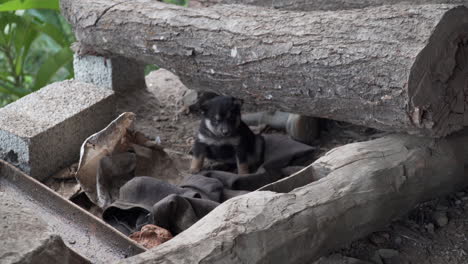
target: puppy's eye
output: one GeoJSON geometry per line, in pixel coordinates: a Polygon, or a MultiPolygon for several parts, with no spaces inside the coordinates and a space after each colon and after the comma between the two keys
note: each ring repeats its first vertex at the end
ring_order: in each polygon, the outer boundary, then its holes
{"type": "Polygon", "coordinates": [[[212,121],[211,119],[211,123],[214,125],[217,125],[219,123],[218,120],[214,119],[212,121]]]}

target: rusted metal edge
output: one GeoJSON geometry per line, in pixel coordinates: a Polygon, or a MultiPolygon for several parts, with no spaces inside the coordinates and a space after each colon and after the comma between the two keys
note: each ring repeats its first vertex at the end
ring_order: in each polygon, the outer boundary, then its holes
{"type": "Polygon", "coordinates": [[[60,196],[46,186],[21,171],[5,161],[0,160],[0,191],[13,196],[20,207],[29,207],[48,223],[52,231],[61,236],[67,246],[80,255],[94,263],[109,263],[144,252],[146,249],[136,243],[100,219],[60,196]]]}

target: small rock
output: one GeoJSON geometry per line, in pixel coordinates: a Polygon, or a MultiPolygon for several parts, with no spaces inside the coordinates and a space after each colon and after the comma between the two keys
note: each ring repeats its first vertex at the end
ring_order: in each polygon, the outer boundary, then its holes
{"type": "Polygon", "coordinates": [[[434,230],[435,228],[434,224],[430,223],[426,225],[425,226],[425,227],[428,233],[433,234],[434,234],[434,230]]]}
{"type": "Polygon", "coordinates": [[[199,95],[197,91],[193,90],[187,90],[183,96],[182,101],[184,106],[190,106],[196,103],[199,95]]]}
{"type": "Polygon", "coordinates": [[[468,196],[464,197],[460,198],[464,201],[468,201],[468,196]]]}
{"type": "Polygon", "coordinates": [[[456,200],[455,203],[457,205],[461,205],[462,203],[462,201],[460,200],[456,200]]]}
{"type": "Polygon", "coordinates": [[[290,114],[287,120],[286,125],[286,131],[292,139],[307,144],[313,144],[313,141],[317,138],[319,129],[318,119],[313,117],[305,116],[297,114],[290,114]]]}
{"type": "Polygon", "coordinates": [[[462,215],[463,213],[462,209],[454,209],[449,211],[448,210],[447,215],[448,219],[453,219],[458,217],[462,215]]]}
{"type": "Polygon", "coordinates": [[[57,173],[52,176],[52,178],[56,179],[61,180],[73,179],[75,176],[75,172],[76,174],[78,164],[74,164],[61,170],[57,173]]]}
{"type": "Polygon", "coordinates": [[[192,111],[199,111],[202,104],[208,100],[209,100],[217,96],[219,96],[215,93],[206,91],[202,92],[200,92],[193,90],[188,90],[184,95],[182,99],[182,103],[187,110],[192,111]]]}
{"type": "Polygon", "coordinates": [[[447,225],[449,220],[448,221],[447,213],[445,212],[434,212],[432,217],[438,227],[443,227],[447,225]]]}
{"type": "Polygon", "coordinates": [[[369,240],[374,244],[378,246],[384,244],[386,242],[386,238],[381,234],[377,233],[374,233],[369,236],[369,240]]]}
{"type": "Polygon", "coordinates": [[[465,196],[465,192],[457,192],[456,195],[458,198],[461,198],[465,196]]]}
{"type": "Polygon", "coordinates": [[[195,141],[195,138],[193,137],[189,137],[184,141],[189,145],[193,145],[195,141]]]}
{"type": "Polygon", "coordinates": [[[391,249],[379,249],[378,252],[384,264],[401,264],[402,262],[402,260],[400,256],[398,251],[391,249]]]}
{"type": "Polygon", "coordinates": [[[159,117],[154,117],[153,120],[156,121],[168,121],[169,119],[169,117],[165,116],[157,116],[159,117]]]}
{"type": "Polygon", "coordinates": [[[437,205],[436,210],[439,211],[444,211],[448,210],[448,207],[443,205],[437,205]]]}
{"type": "Polygon", "coordinates": [[[390,238],[390,234],[388,233],[382,233],[382,236],[387,240],[391,239],[390,238]]]}
{"type": "Polygon", "coordinates": [[[394,242],[395,244],[400,245],[401,245],[402,241],[401,237],[397,236],[396,238],[395,236],[394,242]]]}
{"type": "Polygon", "coordinates": [[[383,262],[378,252],[376,251],[372,257],[371,260],[374,264],[383,264],[383,262]]]}
{"type": "Polygon", "coordinates": [[[332,254],[332,255],[320,258],[320,259],[312,263],[315,264],[373,264],[370,262],[354,258],[344,256],[340,254],[332,254]]]}
{"type": "Polygon", "coordinates": [[[389,259],[394,258],[398,256],[399,256],[399,252],[397,250],[391,249],[380,249],[379,248],[378,253],[382,259],[389,259]]]}
{"type": "Polygon", "coordinates": [[[371,264],[370,262],[359,259],[347,257],[344,258],[345,262],[343,263],[350,264],[371,264]]]}

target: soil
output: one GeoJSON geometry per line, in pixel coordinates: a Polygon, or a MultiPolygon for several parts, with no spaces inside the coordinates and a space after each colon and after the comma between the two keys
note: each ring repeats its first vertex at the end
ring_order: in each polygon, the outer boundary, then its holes
{"type": "Polygon", "coordinates": [[[168,71],[161,69],[150,73],[146,78],[148,90],[136,90],[129,93],[118,95],[117,110],[119,112],[130,111],[135,113],[137,118],[135,129],[142,132],[152,139],[156,139],[165,147],[175,151],[183,152],[188,154],[193,140],[193,136],[198,126],[199,120],[197,116],[193,115],[186,115],[180,112],[183,106],[182,100],[184,95],[188,90],[180,81],[179,79],[168,71]]]}
{"type": "MultiPolygon", "coordinates": [[[[394,222],[385,229],[354,242],[340,250],[333,253],[374,263],[410,263],[417,264],[421,263],[440,264],[468,264],[468,188],[455,194],[427,202],[418,206],[403,219],[394,222]],[[391,259],[375,258],[379,249],[394,249],[398,251],[398,257],[391,259]],[[439,226],[433,216],[438,214],[447,216],[448,222],[445,226],[439,226]]],[[[155,102],[155,107],[150,109],[143,105],[136,115],[144,117],[137,124],[145,131],[156,137],[160,137],[162,144],[174,150],[188,154],[199,123],[199,117],[196,113],[184,114],[178,114],[183,105],[182,100],[183,96],[188,90],[173,74],[162,69],[153,72],[147,76],[147,82],[148,90],[155,98],[145,97],[155,102]]],[[[386,133],[341,122],[322,120],[321,134],[315,145],[318,149],[316,159],[332,148],[349,143],[368,140],[384,136],[386,133]]],[[[270,129],[265,133],[284,133],[281,131],[275,131],[270,129]]],[[[246,106],[251,111],[256,106],[246,106]]]]}
{"type": "Polygon", "coordinates": [[[367,237],[352,243],[343,249],[336,252],[346,256],[352,257],[368,261],[372,263],[378,263],[374,261],[377,250],[382,249],[396,249],[399,253],[397,260],[389,263],[410,263],[417,264],[421,263],[436,264],[464,264],[468,263],[468,188],[449,196],[433,200],[419,205],[403,219],[394,222],[385,230],[371,234],[367,237]],[[440,214],[447,217],[448,223],[442,226],[437,225],[440,214]]]}
{"type": "MultiPolygon", "coordinates": [[[[354,242],[337,251],[331,253],[330,257],[325,257],[316,263],[324,264],[339,263],[372,263],[379,264],[398,263],[463,264],[468,262],[468,188],[446,197],[432,200],[418,206],[403,219],[393,222],[384,230],[371,234],[367,237],[354,242]],[[379,255],[382,249],[391,249],[394,254],[389,258],[382,258],[383,253],[379,255]],[[336,255],[340,256],[341,261],[336,261],[336,255]]],[[[198,128],[200,118],[197,113],[186,113],[182,112],[184,95],[189,91],[176,76],[164,69],[160,69],[149,74],[146,79],[148,88],[134,91],[118,95],[117,108],[119,112],[130,111],[134,112],[137,116],[135,128],[161,144],[167,152],[188,157],[193,140],[198,128]]],[[[321,120],[320,136],[313,145],[317,148],[315,159],[335,147],[353,142],[364,141],[384,136],[386,133],[367,128],[330,120],[321,120]]],[[[285,133],[268,128],[262,129],[263,133],[285,133]]],[[[243,109],[261,111],[252,105],[246,105],[243,109]]]]}
{"type": "MultiPolygon", "coordinates": [[[[468,188],[450,196],[437,199],[419,205],[403,219],[394,222],[385,229],[354,242],[340,250],[332,253],[378,264],[383,263],[398,263],[463,264],[468,263],[468,188]],[[379,249],[393,249],[399,252],[397,256],[391,259],[385,259],[378,256],[379,249]],[[436,217],[447,215],[448,223],[443,226],[439,226],[436,217]]],[[[128,94],[121,97],[121,110],[136,108],[137,118],[137,128],[155,138],[159,137],[163,145],[172,150],[188,154],[199,124],[199,116],[195,113],[183,114],[179,112],[183,107],[183,95],[189,91],[174,74],[162,69],[150,73],[147,77],[148,92],[134,92],[134,96],[128,94]]],[[[386,133],[341,122],[322,120],[321,136],[314,145],[318,148],[316,159],[332,148],[349,143],[368,140],[384,136],[386,133]]],[[[264,133],[283,133],[268,128],[264,133]]],[[[247,105],[244,109],[253,110],[255,106],[247,105]]],[[[326,256],[321,263],[327,263],[326,256]]]]}

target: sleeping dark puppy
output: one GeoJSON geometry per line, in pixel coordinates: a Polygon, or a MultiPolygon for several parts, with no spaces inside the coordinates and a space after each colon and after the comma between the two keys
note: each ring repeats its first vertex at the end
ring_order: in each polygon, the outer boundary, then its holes
{"type": "Polygon", "coordinates": [[[242,101],[233,97],[225,96],[219,96],[205,102],[201,107],[203,117],[200,125],[198,134],[192,149],[193,156],[190,169],[191,173],[199,172],[202,169],[205,158],[224,163],[237,165],[238,174],[248,174],[251,168],[258,166],[263,161],[264,143],[263,137],[259,135],[255,135],[245,123],[241,119],[241,109],[242,101]]]}

